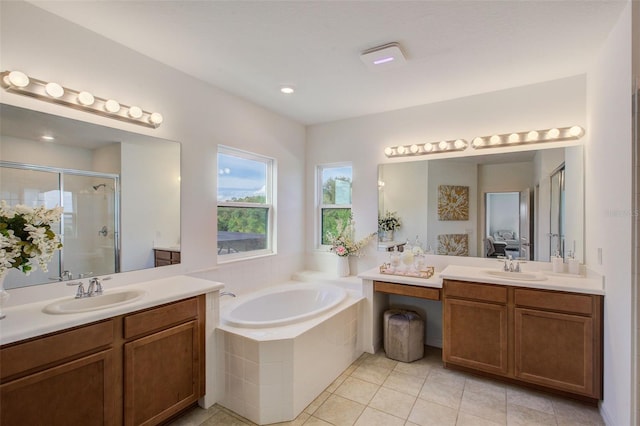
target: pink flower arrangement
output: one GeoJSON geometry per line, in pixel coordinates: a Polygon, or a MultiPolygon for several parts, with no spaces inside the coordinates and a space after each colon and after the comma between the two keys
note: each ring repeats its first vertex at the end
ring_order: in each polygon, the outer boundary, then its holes
{"type": "Polygon", "coordinates": [[[341,257],[352,255],[360,256],[360,251],[371,241],[374,239],[377,233],[370,234],[360,241],[356,241],[353,239],[354,229],[354,224],[353,220],[350,220],[346,225],[342,227],[337,237],[330,234],[326,235],[331,244],[330,251],[341,257]]]}

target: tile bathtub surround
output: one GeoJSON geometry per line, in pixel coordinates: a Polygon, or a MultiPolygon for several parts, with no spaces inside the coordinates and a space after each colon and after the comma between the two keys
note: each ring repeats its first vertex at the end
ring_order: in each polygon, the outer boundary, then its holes
{"type": "MultiPolygon", "coordinates": [[[[541,425],[568,426],[605,425],[596,408],[562,398],[443,368],[440,349],[427,347],[423,359],[409,364],[388,360],[382,351],[374,355],[365,353],[348,368],[293,421],[275,424],[279,426],[396,426],[446,426],[541,425]]],[[[208,409],[194,408],[173,422],[170,426],[254,426],[252,422],[219,405],[208,409]]]]}

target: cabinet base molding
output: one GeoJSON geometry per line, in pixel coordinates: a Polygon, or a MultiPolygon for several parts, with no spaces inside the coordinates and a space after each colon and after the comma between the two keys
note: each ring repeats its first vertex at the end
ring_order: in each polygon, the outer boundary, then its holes
{"type": "Polygon", "coordinates": [[[511,378],[484,372],[450,363],[444,362],[443,364],[444,368],[471,374],[478,377],[488,378],[505,383],[520,386],[528,389],[540,391],[552,394],[584,403],[591,406],[597,407],[599,403],[599,399],[567,392],[552,388],[538,385],[523,381],[511,378]]]}

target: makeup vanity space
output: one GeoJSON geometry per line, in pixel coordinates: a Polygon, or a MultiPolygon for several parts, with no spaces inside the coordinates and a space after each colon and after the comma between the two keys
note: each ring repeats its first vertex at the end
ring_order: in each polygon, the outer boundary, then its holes
{"type": "Polygon", "coordinates": [[[368,298],[372,323],[371,345],[380,347],[382,313],[389,308],[389,293],[442,302],[443,360],[445,367],[458,369],[551,391],[594,403],[602,398],[603,306],[604,291],[601,277],[557,274],[542,270],[517,273],[507,273],[495,267],[462,266],[450,264],[429,279],[382,274],[375,268],[360,275],[368,298]]]}

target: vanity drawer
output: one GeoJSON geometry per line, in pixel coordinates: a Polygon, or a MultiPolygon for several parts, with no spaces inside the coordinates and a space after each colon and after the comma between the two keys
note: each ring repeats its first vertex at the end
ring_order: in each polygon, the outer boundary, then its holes
{"type": "Polygon", "coordinates": [[[384,282],[374,281],[374,291],[385,293],[402,295],[426,299],[433,300],[440,300],[440,290],[436,288],[423,287],[419,286],[384,282]]]}
{"type": "Polygon", "coordinates": [[[196,297],[192,298],[136,313],[124,317],[124,338],[129,339],[140,336],[191,320],[198,316],[198,302],[196,297]]]}
{"type": "Polygon", "coordinates": [[[33,372],[65,362],[80,355],[86,355],[111,346],[114,341],[114,319],[109,320],[57,333],[20,343],[5,345],[0,351],[0,379],[4,380],[9,377],[33,372]]]}
{"type": "Polygon", "coordinates": [[[444,296],[464,299],[468,299],[488,302],[506,304],[507,302],[507,288],[503,286],[491,285],[459,281],[449,280],[445,280],[443,286],[444,296]]]}
{"type": "Polygon", "coordinates": [[[593,296],[584,294],[566,293],[555,291],[524,289],[519,288],[515,290],[515,305],[518,307],[527,307],[559,312],[563,312],[589,316],[593,314],[594,305],[593,300],[593,296]]]}

